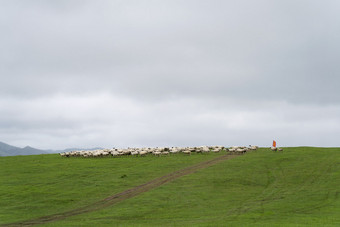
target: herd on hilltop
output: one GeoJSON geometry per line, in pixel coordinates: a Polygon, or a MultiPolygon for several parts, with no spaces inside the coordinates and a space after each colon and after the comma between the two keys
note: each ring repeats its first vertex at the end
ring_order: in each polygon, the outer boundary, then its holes
{"type": "Polygon", "coordinates": [[[189,147],[174,147],[168,148],[170,147],[142,148],[132,148],[120,149],[116,148],[110,149],[86,150],[79,150],[67,152],[60,153],[60,156],[65,157],[100,157],[111,156],[115,157],[131,155],[129,156],[145,156],[148,154],[152,154],[156,156],[163,156],[172,154],[181,153],[189,155],[192,153],[207,153],[211,152],[215,153],[222,152],[226,152],[234,154],[243,154],[249,151],[255,151],[260,147],[256,146],[249,145],[248,147],[244,146],[233,146],[229,148],[222,146],[211,146],[189,147]]]}

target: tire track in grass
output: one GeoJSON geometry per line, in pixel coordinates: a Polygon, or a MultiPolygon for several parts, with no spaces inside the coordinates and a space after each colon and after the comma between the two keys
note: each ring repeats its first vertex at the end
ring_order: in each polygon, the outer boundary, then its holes
{"type": "Polygon", "coordinates": [[[29,220],[17,222],[6,224],[1,225],[2,227],[23,226],[29,226],[47,223],[61,220],[70,217],[99,210],[113,205],[125,200],[136,196],[143,193],[151,190],[185,175],[191,174],[199,170],[216,164],[223,161],[237,157],[240,155],[235,155],[225,154],[227,155],[220,156],[211,160],[205,161],[171,173],[155,179],[148,182],[127,190],[86,206],[72,210],[51,215],[49,215],[29,220]]]}

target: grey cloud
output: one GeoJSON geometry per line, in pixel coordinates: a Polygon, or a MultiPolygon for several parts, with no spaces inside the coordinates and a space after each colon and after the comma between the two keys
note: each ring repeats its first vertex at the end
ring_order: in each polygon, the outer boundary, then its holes
{"type": "Polygon", "coordinates": [[[340,119],[331,112],[337,113],[340,100],[339,85],[340,33],[339,3],[334,1],[223,1],[211,1],[1,1],[0,6],[0,67],[0,97],[5,103],[0,121],[3,130],[1,134],[10,141],[21,143],[33,140],[41,132],[46,132],[47,138],[55,144],[63,138],[66,144],[85,143],[81,138],[69,137],[73,134],[84,135],[89,144],[99,141],[109,145],[111,140],[122,145],[165,144],[185,144],[199,141],[210,143],[229,141],[242,142],[244,138],[264,141],[276,133],[288,143],[297,144],[298,140],[281,131],[288,130],[298,131],[305,126],[300,124],[304,115],[312,120],[307,123],[322,128],[327,127],[335,132],[340,119]],[[15,139],[14,134],[21,130],[23,139],[15,139]],[[13,135],[6,136],[6,130],[13,130],[13,135]],[[252,126],[251,121],[259,121],[260,125],[252,126]],[[274,123],[281,120],[283,125],[274,123]],[[274,122],[266,121],[272,117],[274,122]],[[101,100],[107,100],[106,106],[101,100]]]}

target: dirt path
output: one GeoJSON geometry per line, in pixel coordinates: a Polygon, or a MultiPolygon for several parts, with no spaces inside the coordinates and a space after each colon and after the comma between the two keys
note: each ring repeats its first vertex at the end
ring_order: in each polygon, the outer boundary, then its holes
{"type": "Polygon", "coordinates": [[[195,172],[199,170],[213,165],[228,159],[230,159],[240,155],[223,155],[211,160],[202,162],[197,164],[155,179],[146,183],[127,190],[117,194],[111,196],[97,202],[84,207],[79,208],[65,212],[59,213],[25,221],[1,225],[1,226],[5,227],[14,226],[29,226],[51,222],[61,220],[73,216],[90,212],[99,210],[109,206],[111,206],[119,202],[138,195],[142,193],[158,187],[161,185],[174,180],[182,176],[190,174],[195,172]]]}

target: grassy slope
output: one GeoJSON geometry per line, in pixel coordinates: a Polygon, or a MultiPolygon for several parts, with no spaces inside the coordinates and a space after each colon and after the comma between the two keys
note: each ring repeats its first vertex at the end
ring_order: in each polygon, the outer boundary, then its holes
{"type": "Polygon", "coordinates": [[[340,173],[339,165],[340,161],[340,149],[300,148],[288,148],[282,153],[274,153],[267,150],[261,150],[208,168],[191,175],[186,176],[139,196],[123,202],[116,206],[92,213],[73,217],[47,226],[56,226],[60,225],[75,226],[81,222],[83,226],[104,225],[110,226],[114,224],[120,226],[226,226],[340,226],[340,201],[338,197],[340,173]]]}
{"type": "Polygon", "coordinates": [[[16,156],[6,157],[0,157],[0,224],[8,223],[56,213],[66,211],[83,206],[138,185],[155,178],[205,160],[211,159],[221,154],[196,155],[186,156],[179,154],[175,156],[163,157],[158,158],[153,156],[139,157],[101,158],[94,159],[78,158],[62,158],[58,155],[52,154],[50,155],[16,156]]]}
{"type": "MultiPolygon", "coordinates": [[[[165,185],[100,211],[72,217],[58,222],[47,224],[45,226],[80,226],[106,226],[204,226],[336,226],[340,226],[340,200],[338,196],[340,189],[340,148],[286,148],[283,153],[276,153],[263,149],[210,167],[193,174],[185,176],[165,185]]],[[[67,175],[71,180],[59,184],[71,188],[76,186],[79,191],[72,190],[74,201],[68,201],[69,197],[67,193],[54,195],[49,212],[60,211],[64,210],[63,206],[69,207],[76,207],[86,203],[82,200],[86,198],[92,201],[105,197],[107,193],[97,193],[98,188],[105,191],[105,187],[109,186],[108,195],[134,185],[146,181],[147,177],[140,175],[135,177],[137,166],[133,168],[133,163],[141,161],[150,163],[143,171],[157,172],[166,169],[165,173],[182,165],[188,165],[190,161],[195,162],[202,158],[215,157],[215,153],[208,156],[194,155],[190,157],[170,157],[174,160],[149,158],[143,160],[126,158],[121,160],[122,168],[128,161],[131,168],[125,171],[121,169],[119,174],[112,173],[108,176],[103,172],[108,172],[115,160],[111,159],[96,160],[58,159],[51,155],[38,156],[40,160],[51,159],[45,163],[53,163],[75,169],[73,174],[88,175],[90,166],[97,170],[100,178],[96,181],[97,187],[92,186],[92,190],[85,189],[79,190],[81,181],[77,178],[73,179],[72,174],[67,175]],[[123,174],[128,174],[127,178],[119,178],[123,174]],[[177,166],[166,168],[170,163],[177,166]],[[86,167],[80,169],[79,163],[86,167]],[[65,200],[62,204],[55,202],[65,200]],[[116,186],[124,183],[124,187],[116,186]],[[183,162],[178,166],[179,161],[183,162]]],[[[7,222],[26,218],[19,218],[25,210],[16,211],[17,207],[24,205],[17,201],[17,195],[12,198],[8,198],[4,205],[12,204],[7,210],[2,210],[3,204],[0,200],[0,223],[7,222]],[[2,222],[4,216],[7,221],[2,222]]],[[[27,199],[29,206],[46,207],[46,203],[50,201],[46,196],[44,200],[39,197],[40,202],[36,202],[32,199],[27,199]]],[[[61,177],[51,167],[49,175],[56,173],[59,177],[50,179],[50,189],[55,190],[56,185],[55,181],[61,177]]],[[[84,177],[82,180],[93,186],[95,177],[89,179],[84,177]]],[[[41,209],[30,216],[36,216],[48,214],[41,209]]],[[[50,169],[41,164],[34,170],[34,176],[40,168],[50,169]]],[[[41,181],[44,188],[49,186],[45,179],[41,181]]],[[[20,189],[25,185],[21,183],[13,187],[20,189]]],[[[34,193],[28,192],[27,197],[34,198],[34,193]]],[[[8,190],[8,186],[0,186],[1,190],[8,190]]],[[[0,180],[8,178],[2,174],[0,180]]],[[[154,174],[147,179],[155,178],[154,174]]],[[[31,183],[27,188],[33,188],[31,183]]]]}

